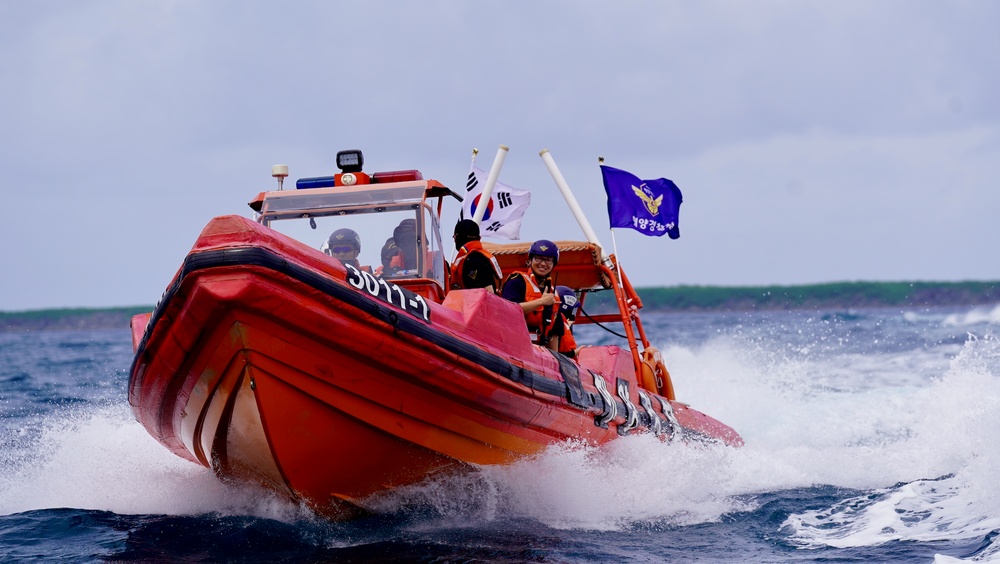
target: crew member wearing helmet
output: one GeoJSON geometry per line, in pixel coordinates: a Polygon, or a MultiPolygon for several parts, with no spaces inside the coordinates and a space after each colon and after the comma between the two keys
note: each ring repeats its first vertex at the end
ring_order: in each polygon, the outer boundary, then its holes
{"type": "Polygon", "coordinates": [[[353,230],[346,228],[342,228],[334,231],[322,248],[325,253],[339,260],[346,265],[349,264],[359,269],[363,270],[370,271],[370,267],[362,267],[357,259],[361,249],[361,243],[359,235],[353,230]]]}
{"type": "Polygon", "coordinates": [[[400,250],[396,247],[395,241],[393,237],[389,237],[384,244],[380,252],[380,258],[381,264],[376,268],[375,273],[376,276],[381,276],[391,268],[392,262],[400,250]]]}
{"type": "Polygon", "coordinates": [[[504,281],[501,294],[505,299],[519,303],[524,313],[529,330],[537,336],[537,343],[558,352],[560,338],[563,334],[564,327],[556,305],[559,301],[557,295],[552,290],[551,274],[558,262],[559,252],[555,244],[547,240],[537,240],[529,247],[527,267],[526,271],[510,273],[504,281]]]}
{"type": "Polygon", "coordinates": [[[480,240],[480,229],[478,223],[469,219],[463,219],[456,224],[454,234],[455,245],[458,252],[450,271],[450,283],[452,289],[489,288],[493,293],[497,290],[503,277],[500,267],[493,255],[484,248],[480,240]]]}
{"type": "Polygon", "coordinates": [[[576,293],[570,287],[561,285],[555,288],[555,292],[559,298],[560,304],[559,310],[564,326],[564,332],[559,342],[559,352],[570,358],[575,358],[577,345],[574,337],[572,333],[572,326],[575,321],[576,311],[580,308],[580,303],[576,293]]]}
{"type": "MultiPolygon", "coordinates": [[[[413,274],[417,272],[417,252],[420,240],[417,234],[416,219],[404,219],[395,228],[391,239],[396,250],[390,258],[389,266],[384,271],[386,275],[390,276],[404,274],[413,274]]],[[[383,251],[390,245],[388,239],[383,251]]]]}

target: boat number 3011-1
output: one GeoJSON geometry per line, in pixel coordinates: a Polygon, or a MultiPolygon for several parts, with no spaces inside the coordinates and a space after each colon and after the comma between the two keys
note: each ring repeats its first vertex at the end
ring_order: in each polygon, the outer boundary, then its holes
{"type": "Polygon", "coordinates": [[[374,275],[360,270],[352,265],[345,264],[348,271],[347,282],[357,289],[366,291],[374,297],[402,309],[408,313],[430,323],[430,311],[428,305],[423,297],[374,275]]]}

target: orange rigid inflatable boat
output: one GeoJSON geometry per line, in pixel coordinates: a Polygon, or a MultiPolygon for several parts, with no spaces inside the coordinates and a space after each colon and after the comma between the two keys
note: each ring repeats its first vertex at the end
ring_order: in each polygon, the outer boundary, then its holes
{"type": "MultiPolygon", "coordinates": [[[[298,180],[297,189],[261,192],[251,203],[255,220],[233,215],[214,218],[203,230],[153,312],[132,319],[134,357],[129,382],[129,402],[137,419],[155,439],[179,456],[213,469],[217,476],[257,482],[332,518],[348,518],[364,510],[367,497],[472,464],[504,464],[570,438],[598,445],[624,435],[653,432],[665,440],[705,440],[740,446],[743,441],[733,429],[677,400],[659,352],[648,344],[636,310],[642,304],[626,278],[594,243],[559,241],[560,257],[552,277],[584,298],[593,291],[613,291],[619,312],[580,318],[578,322],[621,323],[629,346],[581,346],[574,360],[532,343],[521,308],[485,289],[451,290],[439,221],[444,201],[462,197],[415,170],[368,174],[361,171],[361,154],[338,156],[342,171],[334,176],[298,180]],[[375,269],[336,259],[329,250],[326,235],[338,226],[363,234],[359,250],[382,247],[375,269]],[[409,250],[404,236],[385,238],[402,219],[414,221],[418,235],[409,250]],[[407,269],[389,267],[386,256],[406,256],[407,269]]],[[[488,245],[506,273],[524,267],[528,248],[528,244],[488,245]]]]}

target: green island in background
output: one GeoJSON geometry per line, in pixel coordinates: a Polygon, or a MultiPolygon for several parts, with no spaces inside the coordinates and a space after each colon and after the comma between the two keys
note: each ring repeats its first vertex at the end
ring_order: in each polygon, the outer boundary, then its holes
{"type": "MultiPolygon", "coordinates": [[[[916,307],[979,306],[1000,304],[1000,281],[967,281],[963,282],[846,282],[790,286],[760,286],[738,287],[704,286],[645,287],[636,289],[646,312],[759,311],[805,309],[818,310],[845,310],[887,307],[912,308],[916,307]]],[[[151,311],[153,306],[143,306],[103,308],[71,308],[0,312],[0,332],[64,330],[128,329],[131,315],[151,311]]],[[[584,307],[590,313],[608,312],[614,302],[612,291],[601,291],[587,296],[584,307]]]]}

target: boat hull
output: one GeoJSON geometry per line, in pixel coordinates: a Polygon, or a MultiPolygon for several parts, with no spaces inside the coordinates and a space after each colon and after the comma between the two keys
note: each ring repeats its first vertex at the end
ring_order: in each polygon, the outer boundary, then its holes
{"type": "Polygon", "coordinates": [[[222,477],[256,481],[331,517],[351,517],[374,494],[473,464],[502,464],[537,452],[554,443],[572,438],[599,445],[624,434],[653,431],[668,439],[681,436],[738,445],[742,442],[733,429],[687,406],[638,389],[630,353],[617,347],[583,347],[578,363],[531,344],[519,306],[481,290],[451,292],[440,305],[398,286],[376,280],[244,218],[228,215],[209,223],[152,315],[138,316],[132,321],[136,354],[130,379],[129,401],[137,418],[156,439],[178,455],[214,469],[222,477]]]}

